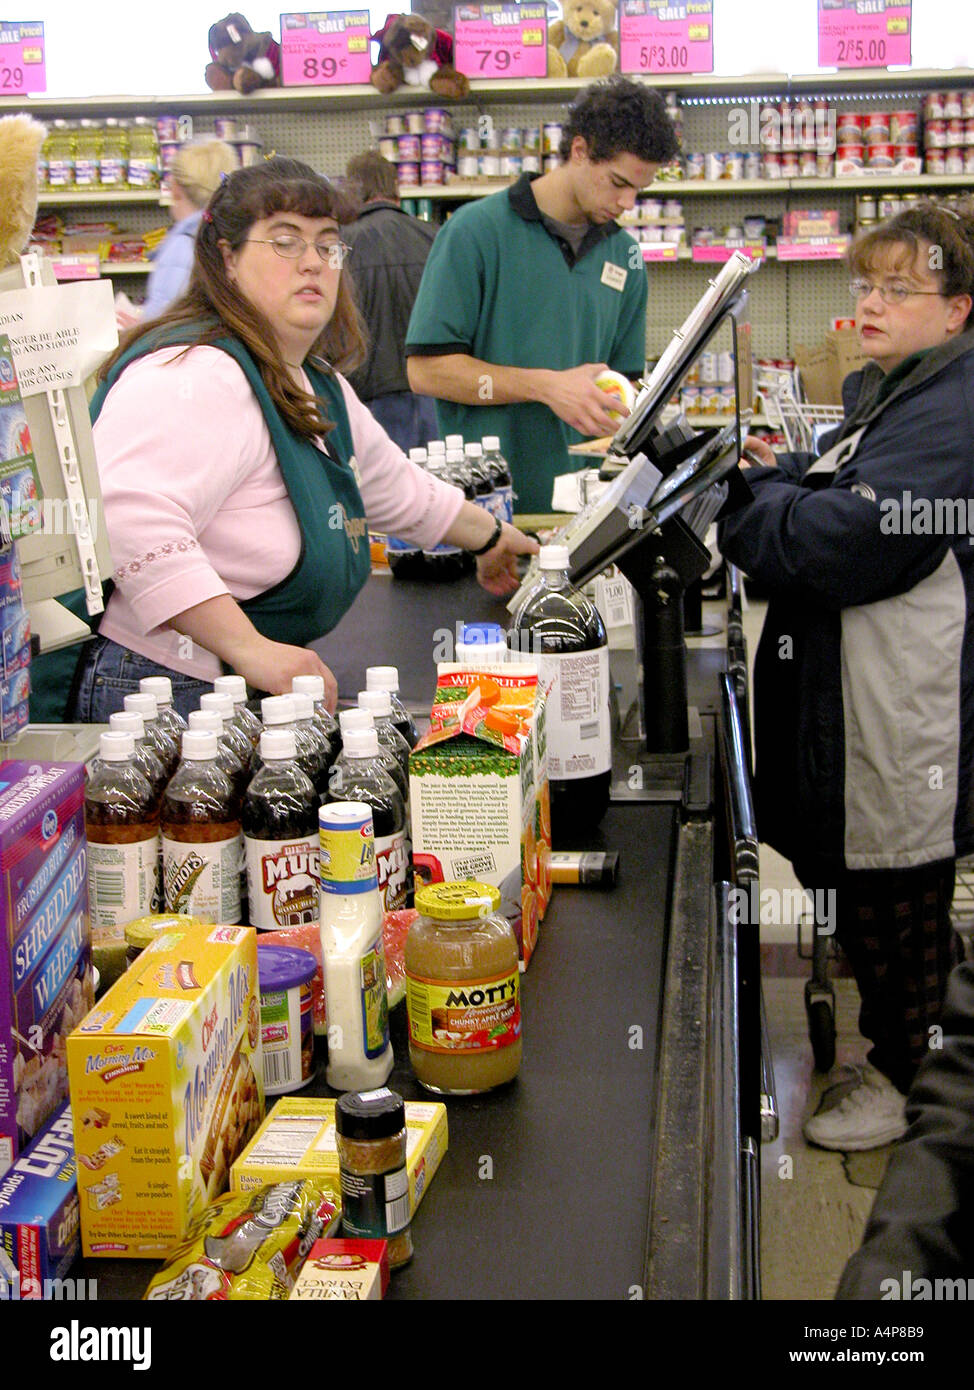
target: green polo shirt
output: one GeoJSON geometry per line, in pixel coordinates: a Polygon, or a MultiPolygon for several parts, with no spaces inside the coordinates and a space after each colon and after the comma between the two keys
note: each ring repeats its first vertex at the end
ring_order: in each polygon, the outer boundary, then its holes
{"type": "MultiPolygon", "coordinates": [[[[509,189],[461,207],[438,233],[427,261],[406,338],[406,356],[463,353],[495,364],[528,368],[568,369],[589,362],[602,362],[631,378],[643,375],[645,363],[646,272],[638,244],[614,222],[590,229],[575,257],[569,245],[546,229],[530,186],[533,176],[524,175],[509,189]]],[[[460,433],[469,441],[496,434],[511,468],[519,513],[550,512],[553,478],[591,462],[568,454],[568,447],[583,437],[542,404],[489,405],[490,381],[483,382],[484,405],[472,406],[437,400],[437,415],[441,433],[460,433]]]]}

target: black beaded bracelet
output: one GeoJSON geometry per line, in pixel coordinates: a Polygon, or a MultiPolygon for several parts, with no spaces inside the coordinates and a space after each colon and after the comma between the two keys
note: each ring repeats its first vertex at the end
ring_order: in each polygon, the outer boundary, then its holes
{"type": "Polygon", "coordinates": [[[485,554],[496,546],[501,537],[502,531],[502,522],[500,518],[496,518],[494,529],[488,541],[481,548],[467,550],[469,554],[475,557],[479,557],[485,554]]]}

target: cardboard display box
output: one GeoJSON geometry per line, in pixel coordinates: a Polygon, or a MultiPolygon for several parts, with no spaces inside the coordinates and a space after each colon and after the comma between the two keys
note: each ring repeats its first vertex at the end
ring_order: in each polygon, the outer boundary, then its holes
{"type": "Polygon", "coordinates": [[[800,345],[795,347],[795,360],[801,376],[806,399],[812,403],[842,405],[841,387],[844,380],[851,372],[861,369],[870,359],[863,353],[855,329],[829,329],[823,344],[810,349],[800,345]]]}
{"type": "Polygon", "coordinates": [[[0,1181],[0,1301],[49,1298],[57,1292],[53,1281],[62,1279],[79,1252],[79,1210],[71,1106],[64,1104],[55,1114],[0,1181]]]}

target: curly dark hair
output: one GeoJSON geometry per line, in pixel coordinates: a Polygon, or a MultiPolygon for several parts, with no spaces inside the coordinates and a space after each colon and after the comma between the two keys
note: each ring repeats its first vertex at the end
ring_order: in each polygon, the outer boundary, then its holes
{"type": "Polygon", "coordinates": [[[568,160],[574,138],[581,135],[586,141],[592,162],[605,162],[620,153],[630,154],[647,163],[667,164],[679,153],[679,145],[672,120],[658,91],[642,83],[617,75],[587,87],[569,109],[560,144],[559,155],[563,163],[568,160]]]}

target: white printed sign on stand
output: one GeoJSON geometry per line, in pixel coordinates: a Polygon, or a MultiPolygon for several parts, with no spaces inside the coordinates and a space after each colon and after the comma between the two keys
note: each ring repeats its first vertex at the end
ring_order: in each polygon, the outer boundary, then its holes
{"type": "Polygon", "coordinates": [[[0,299],[0,330],[8,335],[22,397],[82,385],[118,343],[112,284],[108,280],[95,283],[78,283],[53,287],[45,286],[5,292],[0,299]]]}

